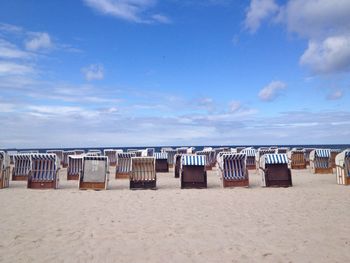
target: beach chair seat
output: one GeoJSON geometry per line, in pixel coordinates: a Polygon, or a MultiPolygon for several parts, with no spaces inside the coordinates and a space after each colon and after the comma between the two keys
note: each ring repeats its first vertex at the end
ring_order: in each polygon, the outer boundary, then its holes
{"type": "Polygon", "coordinates": [[[56,154],[43,153],[41,154],[30,154],[31,160],[31,169],[28,176],[27,188],[36,189],[58,189],[59,178],[58,173],[59,167],[59,163],[56,154]]]}
{"type": "Polygon", "coordinates": [[[246,168],[249,170],[256,170],[256,160],[255,162],[256,150],[253,148],[246,148],[242,150],[241,153],[244,153],[246,156],[246,168]]]}
{"type": "Polygon", "coordinates": [[[0,189],[7,188],[9,187],[10,173],[10,159],[9,155],[5,152],[4,151],[0,151],[0,189]]]}
{"type": "Polygon", "coordinates": [[[286,154],[264,154],[260,159],[260,166],[259,168],[261,173],[262,179],[262,186],[267,187],[288,187],[292,186],[292,178],[291,171],[288,167],[288,158],[286,154]]]}
{"type": "Polygon", "coordinates": [[[310,167],[313,173],[316,174],[329,174],[333,173],[333,169],[331,163],[331,153],[330,149],[316,149],[312,151],[311,151],[309,156],[310,160],[310,167]]]}
{"type": "Polygon", "coordinates": [[[83,159],[84,155],[71,155],[69,156],[68,157],[67,177],[67,180],[79,180],[79,177],[83,167],[83,159]]]}
{"type": "Polygon", "coordinates": [[[207,188],[207,174],[205,166],[206,166],[206,156],[204,155],[182,155],[181,158],[180,172],[181,180],[181,187],[182,189],[187,188],[207,188]]]}
{"type": "Polygon", "coordinates": [[[305,150],[293,149],[292,150],[287,153],[287,154],[290,164],[291,169],[306,169],[307,165],[307,163],[305,157],[305,150]]]}
{"type": "Polygon", "coordinates": [[[155,167],[155,158],[153,157],[132,157],[131,160],[132,170],[129,178],[130,182],[130,189],[134,190],[139,189],[156,189],[156,183],[157,179],[155,167]]]}
{"type": "Polygon", "coordinates": [[[31,161],[31,155],[29,154],[17,154],[13,156],[14,160],[14,166],[12,170],[12,180],[15,181],[27,181],[32,166],[31,161]]]}
{"type": "Polygon", "coordinates": [[[131,158],[136,156],[134,152],[128,152],[126,153],[117,153],[117,158],[116,171],[115,178],[118,179],[128,179],[132,170],[131,165],[131,158]]]}
{"type": "Polygon", "coordinates": [[[335,160],[336,166],[336,173],[337,183],[341,185],[350,185],[350,149],[346,149],[337,155],[335,160]]]}
{"type": "Polygon", "coordinates": [[[79,179],[79,190],[87,190],[89,189],[94,190],[106,190],[108,186],[109,174],[108,157],[104,156],[86,156],[86,154],[83,158],[83,168],[80,174],[79,179]]]}
{"type": "Polygon", "coordinates": [[[175,154],[174,159],[174,176],[175,178],[179,178],[180,177],[181,163],[181,156],[184,154],[175,154]]]}
{"type": "Polygon", "coordinates": [[[68,166],[68,157],[71,155],[75,155],[75,151],[63,151],[63,159],[61,164],[63,168],[67,168],[68,166]]]}
{"type": "Polygon", "coordinates": [[[218,170],[222,183],[223,187],[249,187],[249,180],[248,171],[246,167],[246,155],[243,153],[224,153],[218,157],[218,165],[219,169],[218,170]]]}
{"type": "Polygon", "coordinates": [[[155,162],[156,160],[155,166],[156,172],[165,173],[169,172],[168,158],[168,154],[165,152],[156,152],[155,154],[154,152],[155,162]]]}

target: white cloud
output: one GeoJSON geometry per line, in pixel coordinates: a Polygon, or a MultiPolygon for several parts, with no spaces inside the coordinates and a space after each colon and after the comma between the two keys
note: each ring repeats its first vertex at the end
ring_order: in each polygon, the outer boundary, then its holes
{"type": "Polygon", "coordinates": [[[241,102],[237,101],[232,101],[230,104],[230,112],[234,112],[232,113],[239,111],[242,107],[242,106],[241,102]]]}
{"type": "Polygon", "coordinates": [[[274,0],[251,0],[249,8],[247,10],[246,16],[244,24],[245,24],[246,29],[253,33],[259,28],[263,20],[276,13],[277,13],[279,7],[278,6],[275,2],[274,0]]]}
{"type": "Polygon", "coordinates": [[[342,98],[344,94],[342,90],[337,90],[339,89],[335,90],[328,94],[327,97],[328,100],[337,100],[342,98]]]}
{"type": "Polygon", "coordinates": [[[34,71],[33,67],[28,65],[15,63],[15,62],[4,61],[0,61],[0,76],[3,75],[24,75],[29,73],[33,73],[34,71]]]}
{"type": "Polygon", "coordinates": [[[277,97],[281,95],[281,91],[285,89],[287,85],[283,82],[279,81],[272,81],[259,92],[259,98],[263,101],[272,101],[276,99],[277,97]]]}
{"type": "Polygon", "coordinates": [[[36,51],[43,49],[49,49],[53,47],[53,43],[49,34],[45,32],[33,32],[29,34],[29,39],[25,41],[25,46],[27,50],[36,51]]]}
{"type": "Polygon", "coordinates": [[[161,23],[167,24],[171,23],[171,20],[166,16],[159,14],[154,14],[156,15],[152,15],[153,20],[158,22],[161,23]]]}
{"type": "Polygon", "coordinates": [[[5,40],[1,39],[0,40],[0,58],[11,59],[27,58],[31,56],[29,53],[21,50],[13,44],[5,40]]]}
{"type": "Polygon", "coordinates": [[[84,75],[85,79],[89,81],[94,80],[100,80],[104,78],[104,69],[103,65],[99,64],[92,64],[87,67],[83,68],[82,67],[82,72],[84,75]]]}

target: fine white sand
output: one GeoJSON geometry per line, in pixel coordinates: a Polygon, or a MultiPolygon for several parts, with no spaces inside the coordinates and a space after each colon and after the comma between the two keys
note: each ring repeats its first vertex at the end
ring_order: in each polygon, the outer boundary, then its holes
{"type": "Polygon", "coordinates": [[[26,189],[26,182],[10,182],[10,188],[0,190],[0,262],[173,262],[350,262],[350,187],[337,185],[334,175],[313,175],[308,170],[292,172],[294,188],[261,188],[260,177],[254,172],[250,172],[250,188],[222,189],[215,171],[208,173],[208,189],[196,189],[180,190],[178,179],[173,178],[172,173],[158,175],[158,190],[132,191],[128,189],[128,180],[115,180],[112,172],[108,191],[78,191],[76,181],[65,181],[66,169],[62,169],[60,177],[60,190],[34,190],[26,189]]]}

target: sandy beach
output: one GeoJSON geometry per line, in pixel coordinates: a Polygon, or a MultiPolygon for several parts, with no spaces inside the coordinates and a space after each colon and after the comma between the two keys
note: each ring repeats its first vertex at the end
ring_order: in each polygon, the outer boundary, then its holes
{"type": "Polygon", "coordinates": [[[208,175],[208,189],[196,189],[180,190],[179,180],[174,178],[172,173],[158,175],[158,190],[132,191],[128,189],[128,180],[115,180],[112,168],[108,191],[78,191],[76,181],[66,181],[66,169],[60,169],[60,190],[28,190],[25,182],[10,182],[10,188],[0,190],[1,207],[0,212],[0,262],[350,262],[350,188],[336,184],[335,174],[313,175],[307,170],[292,172],[294,188],[261,188],[260,183],[260,176],[250,171],[250,188],[222,189],[216,171],[210,171],[208,175]]]}

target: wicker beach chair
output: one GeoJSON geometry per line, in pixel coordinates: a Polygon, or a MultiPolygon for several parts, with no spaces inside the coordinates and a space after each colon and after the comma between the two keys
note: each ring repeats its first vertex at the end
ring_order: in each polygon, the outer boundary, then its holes
{"type": "Polygon", "coordinates": [[[104,156],[107,156],[109,161],[109,166],[116,166],[117,160],[117,150],[111,149],[104,149],[104,156]]]}
{"type": "Polygon", "coordinates": [[[71,155],[69,156],[68,157],[67,177],[67,180],[79,180],[79,177],[83,167],[83,159],[84,155],[71,155]]]}
{"type": "Polygon", "coordinates": [[[156,162],[155,165],[156,172],[166,173],[169,172],[168,158],[168,154],[166,152],[164,153],[160,152],[162,153],[155,152],[157,153],[154,153],[155,161],[156,162]]]}
{"type": "Polygon", "coordinates": [[[307,166],[310,165],[310,153],[314,150],[316,149],[313,148],[304,148],[305,152],[305,158],[307,166]]]}
{"type": "Polygon", "coordinates": [[[63,150],[47,150],[46,153],[56,154],[58,162],[61,164],[59,165],[62,165],[63,155],[63,150]]]}
{"type": "Polygon", "coordinates": [[[260,159],[263,155],[268,154],[275,154],[276,150],[274,147],[274,149],[262,147],[260,148],[256,151],[255,161],[256,163],[256,168],[258,172],[260,164],[260,159]]]}
{"type": "Polygon", "coordinates": [[[181,178],[181,188],[207,188],[207,182],[206,161],[206,156],[204,155],[182,155],[181,158],[180,174],[181,178]]]}
{"type": "Polygon", "coordinates": [[[64,151],[63,154],[62,166],[63,168],[67,168],[68,166],[68,156],[73,155],[75,155],[75,151],[64,151]]]}
{"type": "Polygon", "coordinates": [[[134,149],[127,149],[127,153],[132,153],[136,156],[134,157],[142,157],[142,150],[134,149]]]}
{"type": "Polygon", "coordinates": [[[131,171],[131,158],[134,157],[135,157],[135,153],[131,152],[127,152],[129,153],[117,153],[117,161],[115,178],[118,179],[128,179],[130,175],[131,171]]]}
{"type": "Polygon", "coordinates": [[[48,153],[43,153],[41,154],[31,154],[31,164],[32,164],[30,172],[28,176],[27,188],[36,189],[58,189],[59,178],[58,173],[59,167],[59,163],[56,155],[48,153]]]}
{"type": "Polygon", "coordinates": [[[181,156],[184,154],[175,154],[174,159],[174,176],[175,178],[179,178],[180,177],[181,161],[181,156]]]}
{"type": "Polygon", "coordinates": [[[87,156],[101,156],[102,154],[101,150],[94,149],[90,149],[89,151],[88,149],[87,156]]]}
{"type": "Polygon", "coordinates": [[[336,165],[335,160],[337,155],[343,151],[339,149],[332,149],[330,150],[331,152],[331,166],[332,168],[336,168],[336,165]]]}
{"type": "Polygon", "coordinates": [[[305,154],[305,150],[293,149],[292,150],[287,153],[287,154],[290,164],[291,169],[306,169],[307,163],[306,164],[305,154]]]}
{"type": "Polygon", "coordinates": [[[279,147],[276,149],[276,153],[281,154],[287,154],[289,150],[289,148],[287,147],[279,147]]]}
{"type": "Polygon", "coordinates": [[[249,187],[249,180],[248,171],[246,167],[246,155],[243,153],[227,153],[223,152],[218,155],[218,168],[219,166],[218,172],[220,177],[222,181],[223,187],[249,187]]]}
{"type": "Polygon", "coordinates": [[[168,150],[166,151],[168,158],[167,160],[169,168],[173,168],[174,166],[174,158],[176,154],[176,150],[168,150]]]}
{"type": "Polygon", "coordinates": [[[76,149],[74,151],[76,156],[77,155],[81,155],[85,154],[85,150],[80,149],[76,149]]]}
{"type": "Polygon", "coordinates": [[[108,186],[109,174],[108,157],[104,156],[83,156],[83,168],[80,174],[79,179],[79,190],[87,190],[89,189],[94,190],[106,190],[108,186]]]}
{"type": "Polygon", "coordinates": [[[255,170],[256,168],[256,163],[255,159],[256,155],[256,150],[253,148],[245,148],[240,152],[246,155],[246,168],[249,170],[255,170]]]}
{"type": "Polygon", "coordinates": [[[260,159],[260,171],[262,178],[262,186],[267,187],[274,186],[283,187],[287,187],[292,186],[292,178],[291,171],[288,167],[288,158],[286,154],[264,154],[260,159]]]}
{"type": "Polygon", "coordinates": [[[350,149],[347,149],[337,155],[335,160],[336,164],[336,171],[337,183],[341,185],[349,185],[350,183],[350,149]]]}
{"type": "Polygon", "coordinates": [[[9,187],[10,173],[10,158],[5,151],[0,151],[0,189],[9,187]]]}
{"type": "Polygon", "coordinates": [[[11,151],[7,151],[7,155],[9,156],[10,160],[10,164],[13,165],[14,165],[14,156],[18,154],[18,151],[14,150],[9,150],[11,151]]]}
{"type": "Polygon", "coordinates": [[[333,169],[331,165],[331,153],[330,149],[316,149],[310,152],[310,167],[313,173],[318,174],[324,174],[333,173],[333,169]]]}
{"type": "Polygon", "coordinates": [[[134,190],[139,189],[156,189],[156,184],[157,178],[155,168],[155,158],[153,157],[132,157],[131,159],[132,167],[132,171],[129,178],[130,180],[130,189],[134,190]]]}
{"type": "Polygon", "coordinates": [[[213,166],[215,166],[216,160],[215,155],[215,151],[211,150],[205,150],[201,151],[197,151],[196,154],[196,155],[205,156],[206,162],[205,170],[212,170],[213,166]]]}
{"type": "Polygon", "coordinates": [[[29,154],[18,154],[14,155],[14,166],[12,170],[12,180],[15,181],[26,181],[28,180],[28,176],[30,172],[32,166],[31,161],[31,155],[29,154]]]}

